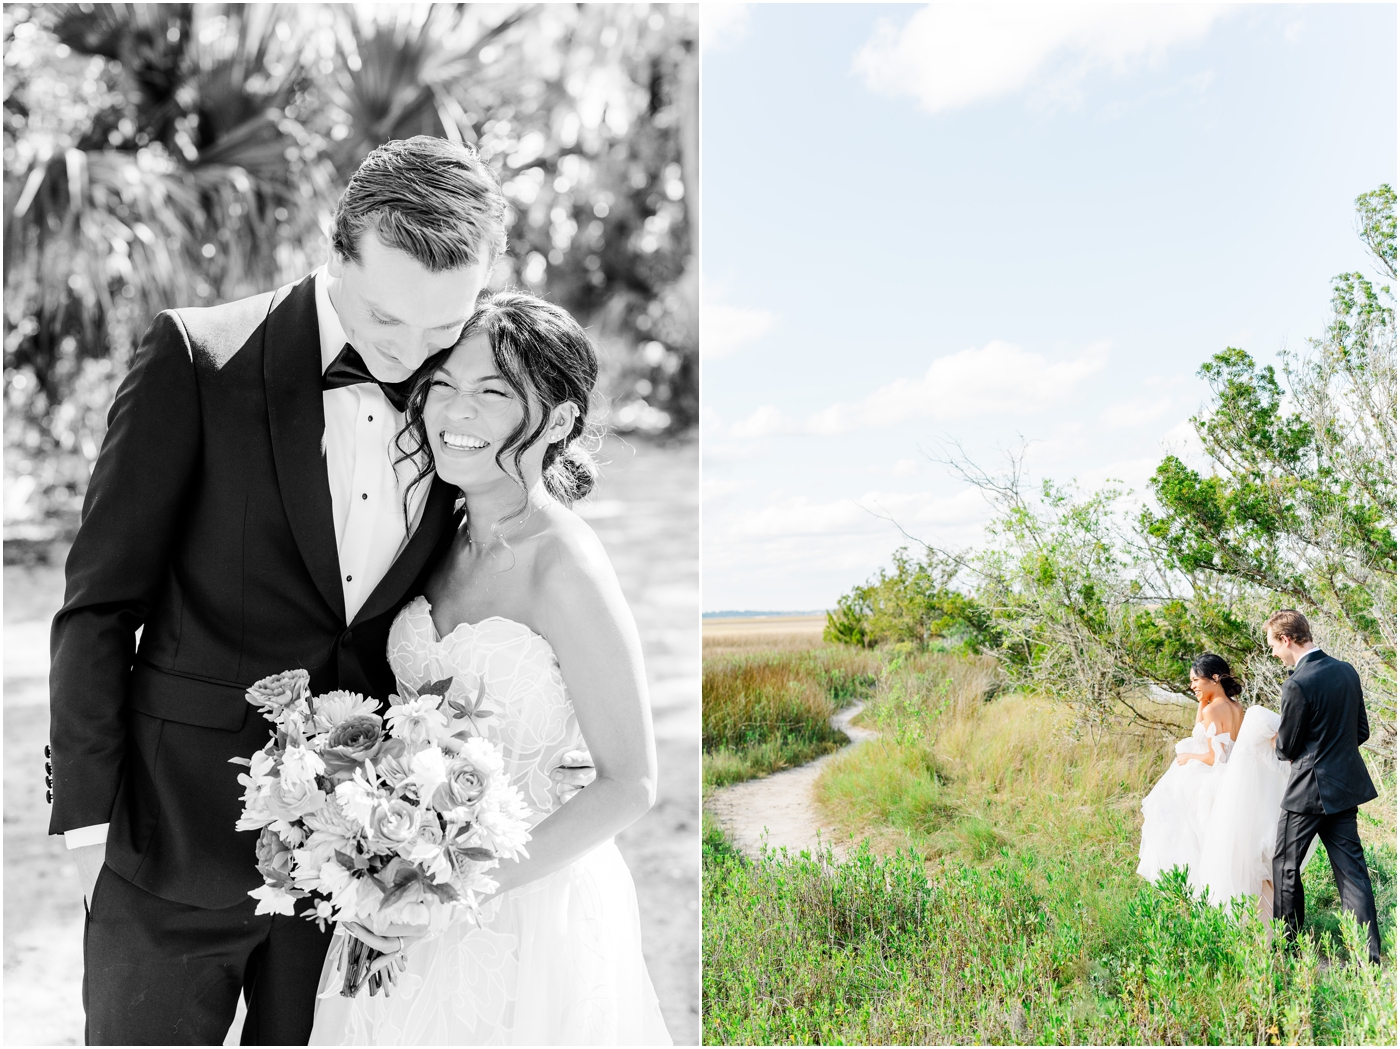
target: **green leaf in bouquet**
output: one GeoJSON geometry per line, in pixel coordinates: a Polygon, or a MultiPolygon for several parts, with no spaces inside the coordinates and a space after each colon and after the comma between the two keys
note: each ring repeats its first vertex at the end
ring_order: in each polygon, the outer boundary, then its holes
{"type": "Polygon", "coordinates": [[[465,846],[463,847],[457,847],[457,851],[463,856],[468,859],[485,862],[493,860],[497,858],[495,854],[490,850],[479,846],[465,846]]]}
{"type": "Polygon", "coordinates": [[[294,890],[294,885],[292,877],[289,872],[283,871],[269,865],[259,864],[255,867],[263,877],[265,884],[277,888],[287,890],[294,895],[304,895],[298,890],[294,890]]]}
{"type": "MultiPolygon", "coordinates": [[[[486,689],[484,678],[479,683],[475,698],[463,700],[447,700],[447,705],[454,713],[454,719],[466,719],[470,721],[493,716],[494,712],[483,707],[486,689]]],[[[462,731],[455,735],[462,736],[462,731]]]]}
{"type": "Polygon", "coordinates": [[[370,866],[370,861],[368,857],[353,857],[339,850],[334,850],[334,858],[344,867],[351,870],[368,870],[370,866]]]}
{"type": "Polygon", "coordinates": [[[417,688],[418,696],[431,695],[445,697],[454,680],[451,675],[446,678],[429,682],[417,688]]]}
{"type": "Polygon", "coordinates": [[[428,879],[423,882],[424,888],[431,892],[444,902],[453,902],[461,898],[456,888],[449,882],[438,883],[428,879]]]}

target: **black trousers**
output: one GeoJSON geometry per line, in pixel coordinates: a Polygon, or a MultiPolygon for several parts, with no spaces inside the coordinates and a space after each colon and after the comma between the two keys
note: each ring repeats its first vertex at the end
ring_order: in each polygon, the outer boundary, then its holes
{"type": "Polygon", "coordinates": [[[1328,855],[1343,908],[1353,914],[1359,923],[1367,927],[1368,951],[1371,961],[1380,963],[1380,943],[1374,896],[1357,828],[1357,808],[1329,814],[1282,811],[1273,863],[1274,899],[1274,917],[1285,919],[1290,941],[1301,927],[1305,914],[1305,903],[1301,875],[1302,861],[1314,837],[1320,837],[1328,855]]]}
{"type": "Polygon", "coordinates": [[[242,1038],[243,1045],[305,1045],[311,1033],[316,991],[331,933],[300,917],[257,915],[253,898],[227,909],[206,909],[172,902],[146,892],[104,866],[93,891],[84,932],[83,1002],[86,1015],[87,1045],[221,1045],[234,1018],[241,989],[249,1005],[242,1038]]]}

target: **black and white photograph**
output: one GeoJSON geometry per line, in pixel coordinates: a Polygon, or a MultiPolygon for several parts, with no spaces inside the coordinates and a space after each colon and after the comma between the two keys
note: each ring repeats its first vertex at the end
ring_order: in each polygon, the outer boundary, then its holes
{"type": "Polygon", "coordinates": [[[699,1043],[699,13],[689,4],[82,4],[4,5],[4,1037],[7,1044],[665,1045],[699,1043]]]}

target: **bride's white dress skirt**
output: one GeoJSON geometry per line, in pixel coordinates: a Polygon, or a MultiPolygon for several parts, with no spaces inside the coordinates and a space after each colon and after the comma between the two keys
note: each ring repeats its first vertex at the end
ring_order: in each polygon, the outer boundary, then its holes
{"type": "MultiPolygon", "coordinates": [[[[672,1044],[642,955],[637,899],[629,869],[611,839],[559,871],[517,889],[483,907],[480,926],[462,922],[414,945],[392,998],[363,991],[352,1000],[340,997],[342,935],[337,934],[327,955],[310,1045],[541,1045],[672,1044]]],[[[512,782],[521,789],[538,822],[567,802],[573,791],[552,774],[557,768],[587,763],[586,747],[550,644],[523,624],[497,617],[461,626],[439,639],[427,600],[419,597],[405,607],[389,632],[389,661],[399,680],[418,686],[452,676],[448,698],[474,701],[484,683],[483,707],[492,713],[478,722],[480,733],[501,747],[512,782]]]]}
{"type": "Polygon", "coordinates": [[[1220,904],[1242,894],[1259,895],[1264,881],[1271,878],[1281,803],[1290,773],[1290,763],[1277,758],[1273,742],[1281,719],[1277,713],[1258,705],[1246,711],[1235,742],[1212,725],[1196,724],[1192,737],[1177,744],[1177,753],[1216,751],[1214,766],[1193,760],[1184,765],[1172,764],[1141,804],[1144,816],[1138,873],[1150,881],[1175,866],[1188,868],[1191,887],[1208,890],[1210,902],[1220,904]]]}
{"type": "Polygon", "coordinates": [[[330,950],[311,1044],[400,1045],[584,1045],[671,1044],[642,957],[635,891],[629,871],[615,845],[610,841],[564,869],[515,891],[485,907],[481,926],[458,923],[440,935],[413,946],[393,997],[371,996],[365,990],[354,1001],[339,996],[343,973],[337,963],[343,936],[337,934],[330,950]]]}

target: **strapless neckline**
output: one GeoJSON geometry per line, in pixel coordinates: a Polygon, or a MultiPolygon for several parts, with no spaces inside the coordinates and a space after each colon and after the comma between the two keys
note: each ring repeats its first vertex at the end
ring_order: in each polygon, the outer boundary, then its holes
{"type": "Polygon", "coordinates": [[[462,621],[445,634],[440,633],[432,616],[432,602],[424,595],[419,595],[408,607],[408,616],[419,612],[427,618],[432,627],[432,641],[440,645],[446,643],[465,630],[475,632],[481,630],[487,623],[497,622],[516,627],[528,634],[548,644],[548,639],[523,622],[499,615],[488,616],[474,622],[462,621]],[[413,605],[422,605],[416,610],[413,605]]]}

